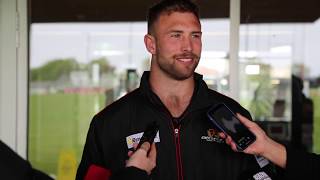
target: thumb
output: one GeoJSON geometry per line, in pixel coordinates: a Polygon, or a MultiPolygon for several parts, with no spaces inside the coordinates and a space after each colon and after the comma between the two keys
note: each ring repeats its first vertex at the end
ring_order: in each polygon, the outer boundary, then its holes
{"type": "Polygon", "coordinates": [[[145,142],[141,145],[140,149],[142,149],[146,151],[147,153],[149,151],[150,147],[150,143],[149,142],[145,142]]]}

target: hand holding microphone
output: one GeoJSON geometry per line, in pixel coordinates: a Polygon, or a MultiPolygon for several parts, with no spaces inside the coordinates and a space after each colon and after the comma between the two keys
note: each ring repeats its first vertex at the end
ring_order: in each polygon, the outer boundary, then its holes
{"type": "Polygon", "coordinates": [[[156,167],[156,154],[157,154],[155,145],[154,140],[159,129],[159,127],[155,122],[147,126],[147,127],[142,136],[140,139],[139,144],[134,144],[134,150],[128,152],[128,156],[129,158],[126,162],[125,168],[126,166],[126,168],[121,171],[116,173],[111,179],[113,180],[136,179],[149,179],[147,175],[150,175],[152,170],[156,167]]]}
{"type": "Polygon", "coordinates": [[[132,166],[146,171],[150,176],[152,169],[154,169],[156,165],[156,148],[155,143],[152,143],[151,147],[149,142],[144,142],[135,152],[129,151],[128,155],[129,157],[129,159],[126,164],[126,167],[130,167],[132,166]]]}
{"type": "Polygon", "coordinates": [[[159,128],[158,124],[154,121],[146,127],[146,129],[140,139],[139,143],[136,148],[136,152],[129,151],[128,153],[129,159],[126,163],[126,167],[130,167],[131,166],[144,170],[150,175],[153,168],[154,169],[156,165],[156,147],[154,141],[154,140],[159,129],[159,128]]]}

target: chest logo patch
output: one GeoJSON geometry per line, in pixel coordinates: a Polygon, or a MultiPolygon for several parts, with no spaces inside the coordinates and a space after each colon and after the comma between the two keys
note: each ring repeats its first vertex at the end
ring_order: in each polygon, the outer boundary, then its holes
{"type": "Polygon", "coordinates": [[[209,142],[225,143],[224,139],[220,138],[217,131],[214,129],[208,129],[207,132],[207,136],[202,136],[201,139],[206,141],[209,142]]]}

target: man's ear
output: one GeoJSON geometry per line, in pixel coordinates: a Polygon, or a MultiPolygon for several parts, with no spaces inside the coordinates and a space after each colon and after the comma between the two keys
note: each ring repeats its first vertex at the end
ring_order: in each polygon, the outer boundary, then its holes
{"type": "Polygon", "coordinates": [[[156,44],[154,36],[150,35],[151,34],[146,34],[144,37],[144,42],[147,49],[152,55],[156,53],[156,44]]]}

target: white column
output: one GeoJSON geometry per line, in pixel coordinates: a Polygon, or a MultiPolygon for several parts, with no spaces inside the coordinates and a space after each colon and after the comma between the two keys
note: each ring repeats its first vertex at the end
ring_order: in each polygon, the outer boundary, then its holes
{"type": "Polygon", "coordinates": [[[17,62],[17,120],[17,133],[16,131],[17,139],[17,152],[23,157],[27,157],[26,153],[27,151],[27,129],[28,111],[27,113],[28,107],[28,103],[27,99],[28,95],[28,31],[27,0],[17,0],[17,10],[19,17],[19,28],[17,33],[18,37],[17,62]]]}
{"type": "Polygon", "coordinates": [[[27,19],[27,7],[26,0],[0,0],[0,139],[10,146],[14,150],[24,157],[26,157],[26,146],[27,138],[26,140],[27,116],[27,19]]]}
{"type": "Polygon", "coordinates": [[[0,136],[1,140],[8,144],[12,148],[16,150],[16,118],[17,91],[16,93],[17,88],[16,83],[17,77],[16,66],[17,68],[16,49],[16,0],[0,0],[0,69],[0,102],[1,100],[0,109],[0,136]]]}
{"type": "Polygon", "coordinates": [[[238,101],[239,99],[239,93],[240,89],[239,84],[239,63],[238,59],[239,43],[239,39],[240,19],[240,0],[230,0],[230,44],[229,42],[230,48],[229,47],[230,53],[229,52],[230,59],[230,74],[229,72],[230,78],[230,96],[234,99],[238,101]]]}

